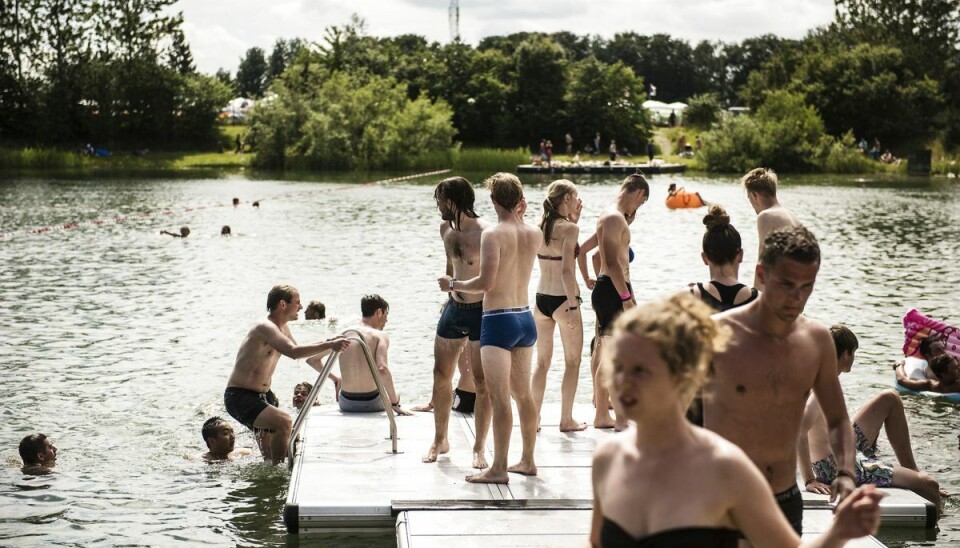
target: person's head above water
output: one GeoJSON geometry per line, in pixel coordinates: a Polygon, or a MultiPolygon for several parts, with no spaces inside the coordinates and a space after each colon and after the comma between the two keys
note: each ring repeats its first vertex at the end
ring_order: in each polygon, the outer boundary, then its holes
{"type": "Polygon", "coordinates": [[[577,209],[578,192],[576,186],[568,180],[562,179],[551,182],[547,189],[547,196],[543,203],[544,209],[540,225],[543,232],[545,245],[549,245],[552,235],[553,226],[557,219],[566,219],[569,214],[577,209]]]}
{"type": "Polygon", "coordinates": [[[26,435],[20,442],[18,448],[20,456],[23,462],[24,466],[52,466],[56,461],[58,449],[45,434],[39,433],[26,435]]]}
{"type": "Polygon", "coordinates": [[[368,322],[374,327],[382,330],[387,322],[389,311],[389,304],[380,296],[376,294],[364,296],[361,300],[361,310],[364,321],[368,322]]]}
{"type": "Polygon", "coordinates": [[[723,349],[728,336],[711,317],[713,310],[688,293],[681,293],[625,311],[616,321],[613,330],[613,351],[602,365],[604,369],[604,381],[619,398],[625,411],[639,403],[645,410],[675,406],[678,413],[683,413],[690,399],[705,379],[713,356],[723,349]],[[669,385],[676,391],[673,399],[664,399],[669,395],[662,390],[669,385]],[[645,399],[658,399],[649,407],[645,399]],[[641,399],[637,397],[641,391],[647,391],[641,399]],[[659,383],[649,382],[658,379],[659,383]]]}
{"type": "Polygon", "coordinates": [[[918,346],[918,350],[921,356],[928,362],[934,358],[945,353],[946,348],[943,341],[938,333],[930,332],[925,338],[921,340],[918,346]]]}
{"type": "Polygon", "coordinates": [[[272,314],[281,311],[286,313],[286,321],[296,320],[302,307],[299,293],[296,288],[289,285],[277,285],[272,288],[268,294],[267,305],[267,310],[272,314]]]}
{"type": "Polygon", "coordinates": [[[209,451],[209,457],[213,459],[226,459],[234,449],[236,439],[234,430],[231,424],[218,416],[214,416],[204,422],[201,432],[202,437],[209,451]]]}
{"type": "Polygon", "coordinates": [[[232,203],[234,207],[238,206],[240,202],[239,198],[235,197],[232,199],[232,203]]]}
{"type": "Polygon", "coordinates": [[[180,235],[183,239],[184,238],[188,237],[190,233],[190,229],[186,226],[182,226],[180,229],[180,235]]]}
{"type": "Polygon", "coordinates": [[[232,235],[231,234],[231,229],[229,225],[224,225],[221,230],[221,235],[226,236],[232,235]]]}
{"type": "Polygon", "coordinates": [[[485,185],[490,192],[493,203],[508,211],[514,211],[524,198],[522,185],[518,178],[513,174],[502,172],[498,172],[486,179],[485,185]]]}
{"type": "Polygon", "coordinates": [[[944,353],[933,358],[929,363],[930,370],[935,374],[942,384],[949,385],[957,383],[960,379],[960,364],[958,364],[957,358],[949,354],[944,353]]]}
{"type": "Polygon", "coordinates": [[[712,205],[703,220],[706,230],[702,239],[702,251],[704,259],[715,265],[727,265],[735,262],[739,264],[742,260],[743,251],[740,233],[730,224],[730,216],[721,205],[712,205]]]}
{"type": "Polygon", "coordinates": [[[462,215],[473,218],[478,218],[478,214],[474,211],[475,201],[475,193],[471,183],[464,177],[450,177],[441,181],[435,189],[434,198],[443,220],[448,221],[456,230],[460,230],[460,221],[462,215]]]}
{"type": "Polygon", "coordinates": [[[310,320],[318,320],[326,318],[325,310],[325,306],[321,301],[313,300],[306,306],[304,313],[305,319],[310,320]]]}
{"type": "Polygon", "coordinates": [[[292,404],[297,409],[301,409],[309,394],[313,387],[311,383],[304,381],[296,385],[293,392],[292,404]]]}
{"type": "Polygon", "coordinates": [[[838,363],[838,373],[847,372],[851,370],[855,354],[859,347],[859,341],[855,334],[846,326],[842,324],[836,324],[830,327],[831,334],[835,346],[838,363]]]}

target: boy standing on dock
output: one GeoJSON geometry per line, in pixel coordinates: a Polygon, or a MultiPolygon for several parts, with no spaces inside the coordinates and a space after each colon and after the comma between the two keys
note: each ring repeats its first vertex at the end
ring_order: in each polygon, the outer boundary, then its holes
{"type": "Polygon", "coordinates": [[[704,426],[740,446],[770,483],[781,510],[798,534],[802,534],[803,500],[797,484],[797,443],[808,394],[812,390],[820,404],[827,425],[830,448],[838,463],[836,476],[832,484],[832,498],[848,496],[855,488],[853,431],[837,375],[837,358],[831,333],[827,327],[803,316],[805,304],[812,292],[820,264],[820,248],[814,235],[802,226],[773,231],[762,244],[762,254],[756,269],[756,278],[767,287],[753,303],[720,314],[714,317],[731,335],[725,350],[716,354],[713,361],[714,373],[704,393],[704,426]]]}
{"type": "Polygon", "coordinates": [[[271,389],[272,378],[281,354],[294,360],[346,349],[350,342],[342,336],[307,345],[298,345],[290,332],[288,322],[296,320],[302,307],[299,292],[293,287],[286,285],[273,286],[268,295],[267,306],[269,313],[267,318],[251,327],[240,346],[234,367],[224,393],[225,408],[232,417],[258,434],[258,441],[265,460],[272,460],[275,464],[283,462],[286,457],[286,450],[292,427],[291,416],[279,409],[279,402],[271,389]]]}
{"type": "MultiPolygon", "coordinates": [[[[434,410],[435,438],[423,461],[427,463],[436,462],[438,455],[449,452],[448,428],[452,399],[454,369],[462,352],[468,352],[470,367],[475,382],[476,402],[474,407],[476,436],[473,451],[473,467],[486,469],[485,442],[491,419],[490,405],[481,365],[480,339],[483,310],[483,295],[451,291],[437,325],[434,350],[433,389],[432,402],[434,410]]],[[[488,225],[474,212],[475,194],[471,183],[463,177],[450,177],[440,182],[435,189],[434,196],[441,218],[440,232],[446,255],[446,275],[461,280],[474,278],[480,274],[481,234],[488,225]]]]}
{"type": "Polygon", "coordinates": [[[439,277],[438,282],[441,290],[483,294],[483,311],[480,342],[482,368],[493,412],[494,458],[491,468],[481,473],[466,477],[467,481],[478,483],[509,483],[508,472],[536,476],[537,470],[534,460],[534,449],[536,441],[537,413],[530,388],[532,350],[537,338],[537,331],[529,305],[529,283],[537,252],[542,242],[542,235],[537,227],[526,225],[522,218],[527,206],[520,181],[513,174],[497,173],[485,181],[498,217],[498,224],[483,230],[481,237],[479,275],[468,280],[458,280],[449,276],[439,277]],[[507,468],[507,460],[513,422],[510,398],[512,394],[517,403],[523,445],[520,463],[507,468]]]}

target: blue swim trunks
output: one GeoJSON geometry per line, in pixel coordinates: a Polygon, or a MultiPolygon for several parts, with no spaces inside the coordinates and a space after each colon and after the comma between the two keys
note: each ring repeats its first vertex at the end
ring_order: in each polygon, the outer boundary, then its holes
{"type": "Polygon", "coordinates": [[[536,343],[537,337],[536,326],[534,322],[533,315],[528,306],[523,307],[488,310],[483,312],[480,340],[480,346],[495,346],[508,350],[518,347],[531,347],[536,343]]]}

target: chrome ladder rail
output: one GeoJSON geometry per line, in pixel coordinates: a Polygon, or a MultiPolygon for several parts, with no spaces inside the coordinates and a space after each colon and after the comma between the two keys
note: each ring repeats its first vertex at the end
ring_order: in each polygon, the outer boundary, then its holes
{"type": "MultiPolygon", "coordinates": [[[[292,470],[294,463],[296,442],[317,397],[341,352],[334,350],[327,359],[322,370],[319,375],[318,379],[311,390],[293,425],[287,449],[287,460],[288,468],[292,470]]],[[[392,442],[392,453],[398,453],[398,441],[395,417],[389,397],[386,393],[372,354],[358,330],[354,329],[347,329],[340,335],[344,336],[348,333],[353,333],[357,335],[347,337],[348,340],[358,343],[364,354],[371,373],[377,386],[381,401],[390,423],[390,438],[392,442]]]]}

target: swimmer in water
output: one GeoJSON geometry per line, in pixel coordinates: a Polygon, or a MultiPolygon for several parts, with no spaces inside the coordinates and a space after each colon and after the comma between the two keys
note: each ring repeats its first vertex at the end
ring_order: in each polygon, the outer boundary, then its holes
{"type": "Polygon", "coordinates": [[[164,230],[159,233],[163,235],[168,235],[177,238],[187,238],[191,232],[188,226],[181,226],[179,233],[175,233],[164,230]]]}
{"type": "Polygon", "coordinates": [[[205,421],[202,428],[201,435],[208,449],[202,458],[209,462],[216,461],[231,460],[236,457],[252,455],[252,450],[244,448],[235,449],[236,436],[232,425],[219,416],[215,416],[205,421]]]}
{"type": "Polygon", "coordinates": [[[24,437],[19,444],[18,450],[23,463],[23,471],[29,473],[38,472],[42,473],[47,472],[56,464],[58,449],[46,435],[41,433],[36,433],[24,437]]]}

